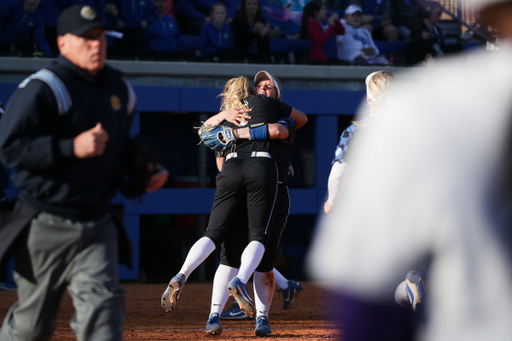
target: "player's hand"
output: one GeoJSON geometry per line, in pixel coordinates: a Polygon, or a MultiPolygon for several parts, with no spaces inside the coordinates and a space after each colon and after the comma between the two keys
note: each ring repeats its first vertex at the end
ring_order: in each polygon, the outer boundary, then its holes
{"type": "Polygon", "coordinates": [[[108,134],[102,127],[101,123],[97,123],[95,127],[89,130],[82,133],[74,138],[73,142],[74,148],[74,153],[77,158],[89,158],[103,155],[106,144],[109,138],[108,134]]]}
{"type": "MultiPolygon", "coordinates": [[[[168,172],[163,166],[159,165],[157,165],[158,172],[153,175],[152,176],[146,186],[146,191],[149,192],[154,191],[161,188],[167,181],[168,177],[168,172]]],[[[153,170],[153,166],[149,164],[148,168],[149,172],[153,170]]]]}
{"type": "Polygon", "coordinates": [[[203,124],[210,125],[218,125],[225,120],[239,126],[241,121],[252,118],[250,117],[252,116],[244,115],[253,109],[237,108],[239,109],[233,108],[220,112],[220,117],[217,115],[211,117],[203,124]]]}
{"type": "Polygon", "coordinates": [[[330,213],[332,209],[333,206],[327,201],[326,201],[324,205],[324,210],[326,214],[330,215],[330,213]]]}

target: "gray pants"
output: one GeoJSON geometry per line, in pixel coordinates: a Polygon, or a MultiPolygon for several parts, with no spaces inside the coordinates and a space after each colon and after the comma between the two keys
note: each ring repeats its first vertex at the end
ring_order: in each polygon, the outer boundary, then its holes
{"type": "Polygon", "coordinates": [[[56,317],[62,296],[66,287],[73,300],[76,311],[71,321],[71,326],[80,341],[122,340],[124,315],[124,290],[118,287],[118,264],[116,228],[108,215],[94,221],[73,221],[43,212],[33,219],[30,228],[27,245],[16,254],[15,269],[15,280],[18,286],[18,301],[10,309],[4,321],[0,334],[0,341],[23,340],[48,340],[52,337],[55,327],[56,317]]]}

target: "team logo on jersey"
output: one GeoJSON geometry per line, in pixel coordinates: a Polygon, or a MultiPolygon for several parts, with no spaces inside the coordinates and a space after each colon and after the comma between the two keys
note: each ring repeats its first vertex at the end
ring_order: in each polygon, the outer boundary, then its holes
{"type": "Polygon", "coordinates": [[[232,136],[231,131],[227,130],[226,130],[222,133],[224,133],[225,137],[227,140],[231,140],[233,139],[232,136]]]}
{"type": "Polygon", "coordinates": [[[112,95],[110,101],[111,101],[111,105],[114,110],[117,111],[121,109],[121,102],[118,96],[114,95],[112,95]]]}
{"type": "Polygon", "coordinates": [[[80,14],[83,19],[90,20],[94,20],[96,17],[96,13],[92,8],[88,6],[85,6],[81,9],[80,14]]]}

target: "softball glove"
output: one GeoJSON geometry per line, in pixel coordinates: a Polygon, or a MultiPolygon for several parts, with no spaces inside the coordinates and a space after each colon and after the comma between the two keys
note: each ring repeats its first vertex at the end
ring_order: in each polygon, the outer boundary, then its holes
{"type": "Polygon", "coordinates": [[[200,137],[202,142],[212,150],[225,150],[231,147],[235,143],[237,139],[234,134],[232,128],[224,126],[218,125],[207,125],[203,124],[199,129],[198,134],[200,137]]]}

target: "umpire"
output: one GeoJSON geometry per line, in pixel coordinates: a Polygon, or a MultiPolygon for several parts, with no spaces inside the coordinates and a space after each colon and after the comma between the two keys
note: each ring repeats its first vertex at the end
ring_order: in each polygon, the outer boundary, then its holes
{"type": "MultiPolygon", "coordinates": [[[[1,232],[9,231],[12,236],[20,233],[22,243],[16,250],[15,279],[18,285],[18,301],[10,309],[0,330],[0,340],[49,340],[53,333],[60,300],[66,287],[72,297],[76,311],[70,323],[79,340],[123,340],[124,290],[118,287],[118,256],[125,265],[131,263],[131,254],[126,250],[128,242],[124,228],[115,223],[109,208],[109,202],[121,185],[123,158],[131,141],[128,133],[137,100],[132,88],[119,72],[105,65],[106,57],[105,29],[101,20],[90,6],[76,5],[65,10],[59,19],[57,43],[61,54],[55,62],[31,76],[21,84],[10,100],[0,128],[0,156],[5,165],[16,169],[13,178],[15,185],[22,190],[18,203],[10,218],[2,220],[1,232]]],[[[161,187],[167,179],[167,171],[161,170],[150,178],[146,190],[154,190],[161,187]]],[[[8,246],[0,244],[0,259],[8,246]]]]}

